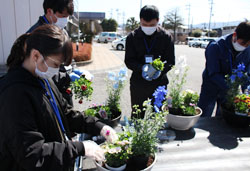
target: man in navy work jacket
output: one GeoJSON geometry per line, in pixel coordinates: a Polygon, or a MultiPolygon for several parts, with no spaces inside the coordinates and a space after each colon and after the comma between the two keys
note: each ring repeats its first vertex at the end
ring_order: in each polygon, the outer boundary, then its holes
{"type": "Polygon", "coordinates": [[[228,89],[225,78],[225,75],[232,73],[232,69],[236,69],[238,64],[244,63],[248,72],[250,68],[250,52],[249,54],[250,49],[249,44],[250,46],[250,22],[241,22],[237,27],[234,33],[222,37],[215,41],[211,42],[206,49],[205,54],[206,59],[206,63],[205,68],[202,75],[203,80],[201,88],[200,98],[198,104],[198,105],[203,111],[202,117],[211,117],[216,101],[217,103],[217,107],[216,116],[220,115],[219,107],[221,103],[225,102],[225,97],[227,89],[228,89]]]}

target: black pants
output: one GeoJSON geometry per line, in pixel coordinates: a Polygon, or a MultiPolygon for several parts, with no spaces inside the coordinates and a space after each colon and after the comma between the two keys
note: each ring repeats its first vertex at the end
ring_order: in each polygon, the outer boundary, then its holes
{"type": "MultiPolygon", "coordinates": [[[[132,111],[131,118],[144,118],[144,114],[145,114],[143,110],[143,102],[149,98],[150,99],[152,99],[154,97],[152,96],[154,92],[158,86],[164,86],[162,85],[156,84],[152,82],[152,84],[150,84],[144,85],[137,82],[137,83],[131,81],[130,84],[130,89],[131,101],[131,105],[132,111]],[[141,112],[139,115],[134,114],[135,110],[133,108],[134,105],[139,105],[139,110],[140,108],[141,112]]],[[[166,88],[168,87],[165,84],[166,88]]],[[[153,104],[153,101],[152,102],[153,104]]]]}

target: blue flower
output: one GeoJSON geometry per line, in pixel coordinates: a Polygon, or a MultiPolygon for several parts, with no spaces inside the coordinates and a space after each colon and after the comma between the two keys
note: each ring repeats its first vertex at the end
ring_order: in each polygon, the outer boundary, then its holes
{"type": "Polygon", "coordinates": [[[162,101],[165,100],[165,97],[167,93],[167,89],[166,91],[165,86],[159,86],[155,91],[153,94],[153,95],[155,99],[154,105],[155,105],[160,108],[162,105],[162,101]]]}
{"type": "Polygon", "coordinates": [[[119,85],[119,83],[115,83],[113,86],[114,89],[118,89],[119,85]]]}
{"type": "Polygon", "coordinates": [[[242,72],[237,72],[237,77],[242,78],[243,76],[242,72]]]}
{"type": "Polygon", "coordinates": [[[156,113],[159,113],[160,112],[159,108],[155,105],[154,104],[154,109],[156,113]]]}
{"type": "Polygon", "coordinates": [[[124,68],[121,68],[118,74],[119,77],[123,77],[127,75],[127,70],[124,66],[124,68]]]}
{"type": "Polygon", "coordinates": [[[240,71],[244,71],[245,70],[245,66],[242,62],[242,64],[240,64],[237,66],[237,70],[240,71]]]}
{"type": "Polygon", "coordinates": [[[236,78],[236,74],[235,76],[234,74],[230,76],[231,81],[234,82],[236,78]]]}
{"type": "Polygon", "coordinates": [[[114,81],[116,80],[116,74],[113,72],[108,72],[108,76],[109,80],[114,81]]]}

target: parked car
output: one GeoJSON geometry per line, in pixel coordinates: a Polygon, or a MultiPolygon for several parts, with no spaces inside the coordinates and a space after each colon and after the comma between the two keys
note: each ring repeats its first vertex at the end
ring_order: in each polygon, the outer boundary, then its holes
{"type": "Polygon", "coordinates": [[[121,35],[115,32],[102,32],[99,34],[99,38],[97,40],[98,43],[104,42],[105,43],[111,42],[122,37],[121,35]]]}
{"type": "Polygon", "coordinates": [[[210,41],[213,41],[217,38],[204,38],[204,39],[201,43],[200,47],[202,48],[206,48],[210,41]]]}
{"type": "Polygon", "coordinates": [[[120,50],[124,50],[125,48],[126,41],[126,37],[124,37],[113,41],[112,43],[112,47],[115,49],[120,50]]]}
{"type": "Polygon", "coordinates": [[[192,40],[188,41],[188,46],[191,47],[197,47],[201,40],[201,38],[193,38],[192,40]]]}

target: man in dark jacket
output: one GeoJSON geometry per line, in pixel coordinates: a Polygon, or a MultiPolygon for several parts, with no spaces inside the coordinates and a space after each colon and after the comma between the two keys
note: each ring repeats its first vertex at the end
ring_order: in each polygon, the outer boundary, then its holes
{"type": "Polygon", "coordinates": [[[250,45],[250,22],[241,22],[237,27],[234,33],[226,36],[222,37],[216,41],[211,42],[206,49],[205,53],[206,61],[206,65],[204,71],[202,75],[203,80],[201,88],[200,98],[198,104],[198,106],[203,110],[202,117],[211,117],[216,101],[217,103],[217,109],[216,116],[220,115],[219,106],[226,100],[225,97],[228,87],[226,83],[225,76],[232,73],[232,69],[236,69],[238,64],[243,63],[246,67],[246,68],[249,73],[250,65],[250,54],[249,52],[250,48],[246,48],[250,45]]]}
{"type": "MultiPolygon", "coordinates": [[[[58,26],[62,29],[63,29],[64,33],[67,34],[67,31],[63,28],[67,26],[68,21],[68,17],[73,14],[74,10],[73,0],[44,0],[43,5],[44,11],[44,15],[39,17],[38,21],[26,32],[30,34],[33,30],[42,25],[47,24],[54,24],[58,26]]],[[[57,87],[60,91],[65,99],[68,101],[69,105],[73,106],[72,95],[72,93],[66,93],[69,91],[65,91],[69,88],[71,80],[70,76],[63,65],[61,65],[60,68],[60,72],[52,78],[57,87]]]]}
{"type": "MultiPolygon", "coordinates": [[[[129,34],[126,40],[126,44],[125,61],[126,66],[133,71],[132,75],[130,79],[131,102],[132,106],[136,104],[140,106],[140,109],[142,109],[142,104],[147,98],[151,98],[154,91],[159,85],[168,85],[168,79],[166,74],[171,68],[175,64],[174,45],[170,34],[168,34],[165,30],[158,26],[159,16],[159,12],[156,6],[145,6],[141,9],[140,16],[140,20],[141,26],[129,34]],[[160,73],[153,79],[147,79],[142,75],[145,75],[143,69],[145,65],[151,63],[155,59],[159,58],[160,57],[161,61],[165,61],[164,70],[160,73]]],[[[141,114],[140,118],[143,118],[145,115],[141,114]]],[[[136,116],[132,114],[132,117],[138,117],[136,116]]]]}

